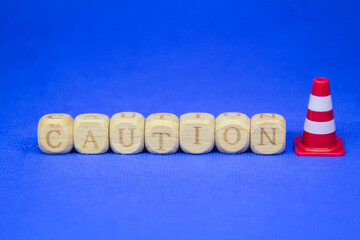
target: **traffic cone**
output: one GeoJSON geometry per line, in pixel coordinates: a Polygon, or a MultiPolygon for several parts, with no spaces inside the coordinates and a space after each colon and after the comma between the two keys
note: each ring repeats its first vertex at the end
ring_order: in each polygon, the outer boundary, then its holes
{"type": "Polygon", "coordinates": [[[345,153],[343,142],[341,137],[337,137],[334,118],[330,91],[329,80],[325,78],[314,78],[307,114],[305,121],[303,135],[295,138],[295,153],[300,156],[343,156],[345,153]]]}

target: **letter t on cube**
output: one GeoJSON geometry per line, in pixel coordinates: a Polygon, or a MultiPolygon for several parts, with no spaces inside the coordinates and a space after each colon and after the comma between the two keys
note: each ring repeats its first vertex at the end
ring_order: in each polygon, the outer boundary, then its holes
{"type": "Polygon", "coordinates": [[[148,151],[152,153],[165,154],[175,153],[178,149],[179,145],[179,119],[176,115],[168,113],[158,113],[147,116],[149,117],[146,119],[145,128],[145,145],[148,151]]]}

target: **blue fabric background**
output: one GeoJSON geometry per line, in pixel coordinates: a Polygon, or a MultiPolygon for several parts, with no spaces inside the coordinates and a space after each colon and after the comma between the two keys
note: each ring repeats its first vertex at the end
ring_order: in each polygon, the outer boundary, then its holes
{"type": "Polygon", "coordinates": [[[0,134],[0,239],[312,239],[360,239],[360,187],[359,138],[360,6],[358,1],[255,1],[136,1],[132,2],[92,1],[0,1],[0,77],[1,81],[0,134]],[[111,115],[123,111],[136,111],[146,115],[158,112],[170,112],[179,115],[192,111],[207,112],[217,115],[229,111],[243,112],[251,116],[256,113],[273,112],[281,114],[287,119],[287,150],[279,156],[263,156],[250,153],[231,155],[214,152],[198,156],[181,153],[166,156],[147,153],[125,156],[112,153],[91,156],[74,153],[56,156],[42,154],[37,146],[37,123],[41,116],[48,113],[64,112],[73,115],[93,112],[111,115]],[[345,140],[346,156],[337,158],[317,157],[297,157],[294,152],[293,138],[301,134],[313,77],[321,76],[330,78],[337,132],[345,140]]]}

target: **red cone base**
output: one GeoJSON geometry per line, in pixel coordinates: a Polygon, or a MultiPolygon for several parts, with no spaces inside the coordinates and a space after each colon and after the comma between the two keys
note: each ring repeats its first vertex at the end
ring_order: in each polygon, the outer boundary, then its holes
{"type": "Polygon", "coordinates": [[[295,151],[296,155],[303,156],[343,156],[345,155],[345,151],[342,138],[340,137],[336,137],[337,142],[335,146],[324,148],[316,148],[305,146],[302,142],[302,136],[299,136],[295,138],[295,151]]]}

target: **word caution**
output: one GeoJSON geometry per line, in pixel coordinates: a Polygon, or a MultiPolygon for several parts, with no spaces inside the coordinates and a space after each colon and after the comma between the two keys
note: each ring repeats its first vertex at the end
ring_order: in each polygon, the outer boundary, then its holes
{"type": "Polygon", "coordinates": [[[158,154],[169,154],[177,152],[180,147],[185,153],[196,154],[209,153],[215,147],[222,153],[234,154],[243,153],[250,148],[252,152],[259,154],[279,154],[284,151],[286,139],[286,121],[281,115],[270,113],[256,114],[251,119],[245,114],[234,112],[222,113],[215,119],[213,115],[208,113],[191,113],[183,114],[179,119],[176,115],[169,113],[160,113],[152,114],[145,119],[142,114],[134,112],[122,112],[113,115],[111,119],[106,115],[92,113],[78,115],[74,120],[69,114],[46,114],[40,120],[38,126],[38,140],[39,148],[46,154],[63,154],[71,152],[74,147],[77,152],[84,154],[99,154],[107,152],[110,147],[113,152],[121,154],[133,154],[141,152],[146,148],[147,152],[158,154]]]}

